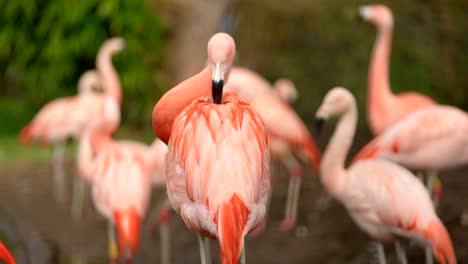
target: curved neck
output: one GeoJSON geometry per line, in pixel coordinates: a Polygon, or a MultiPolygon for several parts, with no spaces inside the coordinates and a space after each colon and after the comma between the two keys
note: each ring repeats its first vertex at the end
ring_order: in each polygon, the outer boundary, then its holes
{"type": "Polygon", "coordinates": [[[389,81],[389,60],[391,48],[392,28],[388,27],[389,28],[378,28],[377,38],[374,45],[369,67],[368,80],[368,87],[369,91],[368,102],[368,109],[386,103],[384,102],[392,97],[389,81]]]}
{"type": "Polygon", "coordinates": [[[200,73],[184,81],[164,94],[153,109],[152,117],[153,121],[153,129],[158,138],[167,144],[169,140],[172,128],[172,125],[176,117],[191,103],[196,99],[203,96],[212,96],[212,79],[211,68],[208,66],[200,73]]]}
{"type": "Polygon", "coordinates": [[[122,95],[121,89],[121,85],[119,77],[112,63],[112,53],[105,51],[98,53],[97,62],[97,68],[101,76],[105,94],[112,96],[120,104],[122,95]]]}
{"type": "Polygon", "coordinates": [[[320,169],[322,182],[329,192],[334,193],[339,190],[345,175],[345,161],[353,140],[357,122],[357,111],[355,103],[353,103],[349,110],[341,116],[324,153],[321,163],[320,169]]]}

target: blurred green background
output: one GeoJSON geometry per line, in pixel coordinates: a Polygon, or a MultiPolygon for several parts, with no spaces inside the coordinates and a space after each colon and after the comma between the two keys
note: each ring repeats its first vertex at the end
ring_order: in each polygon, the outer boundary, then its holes
{"type": "MultiPolygon", "coordinates": [[[[224,30],[234,35],[238,46],[237,64],[254,69],[271,81],[281,77],[292,79],[300,91],[300,98],[294,107],[305,120],[310,120],[326,91],[333,86],[342,85],[352,90],[358,99],[361,116],[361,125],[364,125],[367,67],[376,29],[370,24],[357,22],[357,7],[362,4],[376,3],[376,1],[300,0],[239,1],[129,0],[82,0],[78,1],[56,0],[17,0],[13,1],[0,1],[0,121],[0,136],[15,136],[43,105],[54,98],[76,94],[78,78],[83,71],[94,68],[96,52],[103,41],[112,36],[123,36],[128,42],[128,48],[113,60],[121,78],[124,92],[123,123],[124,130],[147,135],[151,134],[151,109],[163,92],[179,81],[203,68],[207,39],[216,30],[224,30]]],[[[393,10],[395,20],[391,61],[391,87],[394,92],[413,90],[428,94],[440,102],[468,109],[468,5],[466,0],[417,0],[380,1],[393,10]]]]}

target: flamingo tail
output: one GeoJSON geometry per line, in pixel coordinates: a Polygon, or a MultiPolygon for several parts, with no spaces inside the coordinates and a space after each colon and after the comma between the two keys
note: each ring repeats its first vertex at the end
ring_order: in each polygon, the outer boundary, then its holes
{"type": "Polygon", "coordinates": [[[116,210],[114,213],[114,221],[117,231],[118,240],[119,246],[119,252],[121,253],[121,257],[130,257],[122,255],[126,252],[126,245],[130,251],[132,256],[139,248],[140,234],[141,216],[139,215],[134,207],[130,208],[125,210],[116,210]]]}
{"type": "Polygon", "coordinates": [[[320,164],[321,154],[318,148],[315,143],[310,140],[308,140],[301,144],[302,149],[302,153],[306,156],[307,161],[312,167],[314,170],[319,171],[320,164]]]}
{"type": "Polygon", "coordinates": [[[26,125],[21,131],[19,135],[19,139],[21,143],[21,144],[25,145],[29,143],[31,141],[32,137],[32,125],[26,125]]]}
{"type": "Polygon", "coordinates": [[[0,259],[4,261],[8,264],[16,264],[16,262],[12,255],[9,251],[5,246],[4,244],[0,242],[0,259]]]}
{"type": "Polygon", "coordinates": [[[222,264],[237,264],[243,247],[243,239],[246,233],[245,227],[247,222],[249,211],[247,207],[235,193],[229,201],[222,204],[218,209],[217,218],[218,236],[220,243],[222,264]]]}
{"type": "Polygon", "coordinates": [[[439,264],[456,264],[457,262],[452,243],[448,232],[443,224],[438,220],[433,220],[429,225],[422,233],[425,239],[429,241],[432,246],[434,255],[439,264]]]}

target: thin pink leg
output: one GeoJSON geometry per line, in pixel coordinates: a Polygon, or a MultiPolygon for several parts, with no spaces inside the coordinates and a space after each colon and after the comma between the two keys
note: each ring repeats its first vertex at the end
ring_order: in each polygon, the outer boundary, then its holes
{"type": "Polygon", "coordinates": [[[288,231],[295,227],[297,219],[297,211],[301,185],[302,179],[302,169],[299,165],[297,167],[289,169],[289,176],[290,178],[286,205],[285,216],[281,224],[280,231],[288,231]]]}

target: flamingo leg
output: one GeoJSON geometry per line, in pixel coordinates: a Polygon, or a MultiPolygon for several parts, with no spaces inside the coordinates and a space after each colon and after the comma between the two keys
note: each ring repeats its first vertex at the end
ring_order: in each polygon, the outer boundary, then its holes
{"type": "Polygon", "coordinates": [[[287,153],[283,158],[284,163],[289,173],[289,183],[287,199],[285,212],[285,216],[281,224],[281,230],[286,231],[291,230],[295,226],[297,218],[297,211],[300,193],[300,189],[302,181],[302,169],[300,164],[293,155],[292,153],[287,153]]]}
{"type": "Polygon", "coordinates": [[[113,264],[117,264],[118,260],[118,248],[115,231],[114,226],[112,222],[109,222],[108,227],[108,232],[109,246],[108,251],[109,249],[109,255],[110,263],[113,264]]]}
{"type": "Polygon", "coordinates": [[[200,251],[200,254],[201,264],[208,264],[207,260],[207,256],[205,248],[205,239],[200,235],[198,235],[198,239],[200,251]]]}
{"type": "Polygon", "coordinates": [[[53,172],[55,192],[56,198],[59,202],[63,202],[65,198],[65,171],[64,167],[65,153],[65,146],[63,142],[59,142],[55,144],[54,143],[53,152],[53,172]]]}
{"type": "Polygon", "coordinates": [[[433,264],[433,260],[432,247],[429,245],[428,244],[425,248],[425,264],[433,264]]]}
{"type": "Polygon", "coordinates": [[[406,255],[405,248],[402,241],[401,240],[397,240],[395,243],[395,246],[397,257],[399,261],[399,263],[403,264],[407,264],[407,259],[406,255]]]}
{"type": "Polygon", "coordinates": [[[386,264],[386,261],[384,247],[382,243],[378,242],[376,243],[376,247],[378,259],[379,264],[386,264]]]}
{"type": "Polygon", "coordinates": [[[81,178],[75,176],[74,180],[73,189],[72,210],[72,215],[74,219],[78,221],[82,218],[83,213],[84,203],[86,195],[86,186],[84,182],[81,178]]]}
{"type": "Polygon", "coordinates": [[[246,250],[245,241],[244,239],[244,244],[241,254],[240,260],[240,264],[246,264],[246,250]]]}
{"type": "Polygon", "coordinates": [[[431,171],[427,173],[427,180],[426,187],[430,195],[433,202],[434,208],[436,208],[437,209],[439,202],[442,190],[441,183],[440,179],[435,171],[431,171]]]}
{"type": "Polygon", "coordinates": [[[169,227],[170,213],[168,200],[166,199],[163,204],[161,209],[160,210],[160,228],[161,250],[161,263],[164,264],[169,264],[170,262],[170,231],[169,227]]]}

